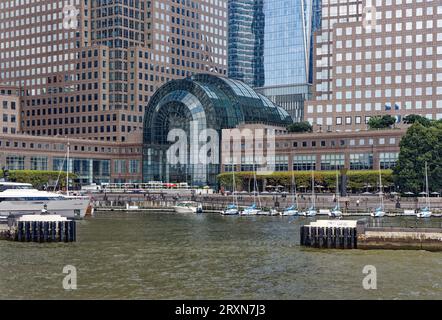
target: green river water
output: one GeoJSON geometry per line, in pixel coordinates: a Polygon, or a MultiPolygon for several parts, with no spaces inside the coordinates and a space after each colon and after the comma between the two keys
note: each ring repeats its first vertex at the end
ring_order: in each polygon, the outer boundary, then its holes
{"type": "MultiPolygon", "coordinates": [[[[95,217],[78,222],[77,243],[40,244],[0,241],[0,299],[442,299],[442,254],[422,251],[403,251],[321,250],[299,247],[299,226],[308,222],[308,218],[274,217],[224,217],[216,214],[184,215],[165,213],[98,213],[95,217]],[[365,290],[361,284],[365,275],[361,272],[366,265],[376,266],[377,275],[377,290],[365,290]],[[63,267],[67,265],[75,266],[77,273],[77,290],[63,290],[63,267]]],[[[414,218],[384,218],[385,222],[400,223],[413,223],[414,218]]],[[[434,218],[423,225],[440,226],[442,219],[434,218]]]]}

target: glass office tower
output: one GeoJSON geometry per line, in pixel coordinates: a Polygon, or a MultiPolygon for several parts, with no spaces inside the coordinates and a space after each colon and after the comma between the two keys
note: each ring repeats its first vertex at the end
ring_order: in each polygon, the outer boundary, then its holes
{"type": "Polygon", "coordinates": [[[303,119],[303,102],[310,97],[310,86],[312,79],[313,32],[321,26],[321,0],[230,0],[229,5],[229,77],[243,81],[253,87],[287,110],[295,121],[303,119]]]}

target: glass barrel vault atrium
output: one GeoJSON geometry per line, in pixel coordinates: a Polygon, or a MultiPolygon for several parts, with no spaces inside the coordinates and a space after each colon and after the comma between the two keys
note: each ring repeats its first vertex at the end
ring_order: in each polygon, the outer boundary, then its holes
{"type": "Polygon", "coordinates": [[[143,181],[186,182],[191,185],[202,186],[207,185],[216,187],[216,177],[220,171],[220,138],[222,129],[233,128],[240,124],[251,123],[257,123],[281,126],[286,126],[293,121],[287,112],[240,81],[225,78],[206,74],[200,74],[187,79],[170,81],[159,89],[152,98],[146,111],[144,123],[143,152],[143,181]],[[208,155],[213,157],[214,161],[210,163],[201,163],[199,153],[202,147],[210,142],[211,147],[207,151],[208,155]],[[216,138],[211,135],[204,135],[205,130],[210,130],[216,134],[216,138]],[[176,144],[181,148],[175,149],[176,144]]]}

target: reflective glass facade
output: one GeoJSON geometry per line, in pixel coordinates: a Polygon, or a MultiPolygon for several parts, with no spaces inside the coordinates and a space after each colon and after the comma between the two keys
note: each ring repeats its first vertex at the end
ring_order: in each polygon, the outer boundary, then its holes
{"type": "Polygon", "coordinates": [[[321,0],[230,0],[229,5],[229,77],[241,80],[254,87],[282,86],[311,83],[313,45],[312,40],[313,32],[321,26],[321,0]]]}
{"type": "Polygon", "coordinates": [[[219,145],[214,149],[206,152],[218,154],[218,159],[213,164],[201,164],[195,160],[201,147],[207,143],[198,138],[201,132],[206,129],[214,129],[221,138],[221,130],[227,128],[233,128],[240,124],[247,123],[257,123],[286,126],[293,121],[287,112],[240,81],[204,74],[194,76],[188,79],[171,81],[159,89],[152,98],[146,111],[144,124],[143,177],[144,181],[185,182],[194,185],[216,185],[216,175],[220,172],[219,145]],[[170,164],[166,153],[174,143],[168,141],[168,136],[172,129],[181,129],[186,134],[187,146],[179,150],[182,154],[176,154],[180,159],[179,163],[170,164]]]}

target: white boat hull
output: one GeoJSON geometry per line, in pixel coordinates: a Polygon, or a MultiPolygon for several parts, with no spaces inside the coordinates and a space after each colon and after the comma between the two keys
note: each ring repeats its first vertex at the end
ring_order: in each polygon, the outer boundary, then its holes
{"type": "Polygon", "coordinates": [[[198,210],[198,208],[196,207],[187,207],[175,206],[174,209],[176,213],[191,213],[196,214],[198,210]]]}
{"type": "Polygon", "coordinates": [[[371,217],[377,218],[382,217],[383,217],[385,216],[385,212],[381,211],[377,212],[373,212],[371,213],[371,217]]]}
{"type": "Polygon", "coordinates": [[[338,210],[331,210],[329,214],[330,217],[342,217],[342,212],[338,210]]]}
{"type": "Polygon", "coordinates": [[[308,217],[315,216],[317,215],[317,211],[315,210],[309,210],[305,212],[304,213],[303,215],[308,217]]]}
{"type": "Polygon", "coordinates": [[[82,219],[85,215],[90,202],[89,198],[66,198],[68,199],[53,200],[15,201],[5,200],[0,202],[0,215],[4,216],[13,215],[31,215],[40,214],[44,208],[49,214],[57,214],[72,219],[82,219]]]}
{"type": "Polygon", "coordinates": [[[284,210],[281,215],[284,216],[295,216],[299,214],[299,211],[297,210],[284,210]]]}
{"type": "Polygon", "coordinates": [[[239,214],[239,210],[237,209],[229,209],[225,210],[221,213],[224,215],[237,215],[239,214]]]}
{"type": "Polygon", "coordinates": [[[419,212],[415,215],[419,218],[430,218],[432,216],[432,212],[428,211],[424,212],[419,212]]]}
{"type": "Polygon", "coordinates": [[[240,215],[259,215],[261,212],[261,210],[257,209],[246,209],[241,212],[240,211],[240,215]]]}

